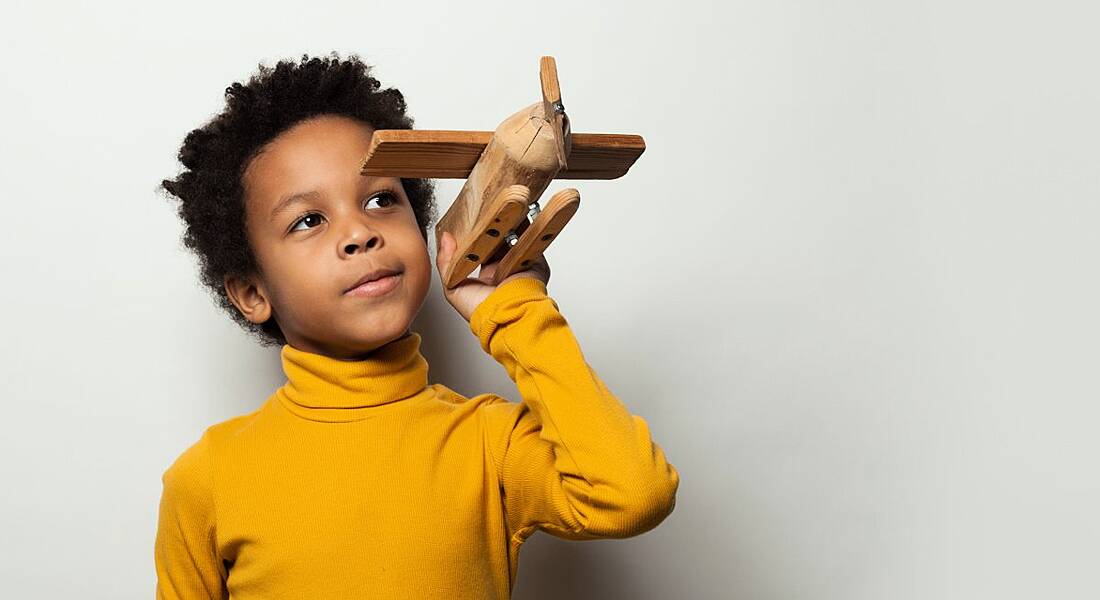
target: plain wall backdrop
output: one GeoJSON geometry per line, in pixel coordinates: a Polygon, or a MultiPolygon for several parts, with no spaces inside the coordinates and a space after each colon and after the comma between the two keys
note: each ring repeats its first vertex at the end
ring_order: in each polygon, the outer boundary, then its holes
{"type": "MultiPolygon", "coordinates": [[[[633,413],[644,417],[682,478],[675,511],[655,530],[628,540],[566,542],[540,532],[525,544],[515,598],[975,599],[1100,597],[1100,472],[1098,220],[1100,216],[1099,9],[1090,1],[760,1],[715,2],[356,2],[6,3],[0,18],[0,179],[4,210],[0,467],[0,577],[6,598],[150,598],[154,587],[153,546],[162,472],[210,425],[257,408],[283,380],[276,349],[262,349],[220,311],[198,283],[195,261],[182,246],[175,202],[156,191],[160,180],[178,173],[176,153],[184,135],[222,109],[224,88],[276,60],[336,51],[363,56],[385,85],[401,88],[419,129],[489,129],[538,97],[538,58],[554,55],[574,132],[641,133],[648,148],[625,178],[580,183],[581,210],[546,254],[553,273],[549,286],[594,369],[633,413]]],[[[468,395],[489,391],[520,399],[503,369],[480,350],[466,323],[443,299],[437,278],[414,329],[423,334],[432,379],[468,395]]],[[[442,215],[462,183],[448,179],[437,186],[442,215]]]]}

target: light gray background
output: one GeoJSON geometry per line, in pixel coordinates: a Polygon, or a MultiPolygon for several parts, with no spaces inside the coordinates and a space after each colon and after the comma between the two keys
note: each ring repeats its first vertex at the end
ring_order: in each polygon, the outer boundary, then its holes
{"type": "MultiPolygon", "coordinates": [[[[657,530],[624,541],[565,542],[540,533],[525,545],[516,598],[1096,598],[1100,552],[1098,248],[1100,124],[1096,3],[1058,1],[559,2],[486,4],[391,2],[198,2],[95,5],[7,2],[0,20],[0,171],[6,227],[2,238],[3,297],[0,577],[10,598],[149,598],[154,591],[153,545],[162,471],[211,424],[254,409],[282,382],[276,350],[258,348],[201,290],[173,207],[155,186],[178,169],[174,155],[185,134],[222,108],[224,87],[276,59],[335,51],[361,53],[384,83],[402,89],[419,128],[487,129],[536,98],[538,56],[554,54],[575,131],[641,133],[648,149],[625,179],[579,183],[583,206],[547,255],[554,272],[549,286],[597,372],[634,413],[643,416],[682,477],[676,510],[657,530]]],[[[423,334],[432,378],[465,393],[516,393],[502,368],[485,355],[435,283],[415,329],[423,334]]],[[[441,215],[461,182],[440,184],[441,215]]]]}

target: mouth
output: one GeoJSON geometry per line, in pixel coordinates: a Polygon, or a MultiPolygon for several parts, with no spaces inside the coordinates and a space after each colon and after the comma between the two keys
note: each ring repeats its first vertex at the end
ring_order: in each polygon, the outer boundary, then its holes
{"type": "Polygon", "coordinates": [[[369,272],[344,291],[345,295],[364,295],[368,296],[381,294],[386,292],[393,288],[402,273],[399,269],[381,268],[369,272]]]}

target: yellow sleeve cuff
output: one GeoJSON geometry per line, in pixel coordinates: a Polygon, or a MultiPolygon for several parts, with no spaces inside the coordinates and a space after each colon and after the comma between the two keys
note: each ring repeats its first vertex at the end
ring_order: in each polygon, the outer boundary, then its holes
{"type": "Polygon", "coordinates": [[[499,308],[507,306],[515,306],[531,300],[536,300],[548,297],[546,283],[539,279],[528,277],[518,278],[500,285],[489,294],[475,309],[471,316],[469,325],[473,334],[478,337],[484,350],[489,352],[489,339],[499,323],[493,319],[499,308]]]}

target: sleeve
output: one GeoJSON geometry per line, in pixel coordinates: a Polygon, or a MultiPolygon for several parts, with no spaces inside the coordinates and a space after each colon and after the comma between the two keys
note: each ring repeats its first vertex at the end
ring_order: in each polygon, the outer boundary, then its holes
{"type": "Polygon", "coordinates": [[[645,419],[629,413],[621,401],[612,394],[588,364],[556,302],[547,295],[544,281],[523,277],[499,286],[475,310],[469,323],[482,348],[504,367],[522,395],[520,403],[504,402],[484,406],[489,446],[499,474],[509,538],[521,541],[538,529],[564,539],[626,538],[646,532],[661,523],[673,510],[680,475],[652,439],[645,419]]]}
{"type": "Polygon", "coordinates": [[[208,438],[205,434],[198,442],[181,454],[162,476],[163,489],[159,507],[159,516],[154,551],[157,580],[156,589],[156,600],[226,599],[229,595],[224,584],[228,572],[218,557],[215,540],[215,507],[213,499],[213,482],[209,452],[208,438]]]}

